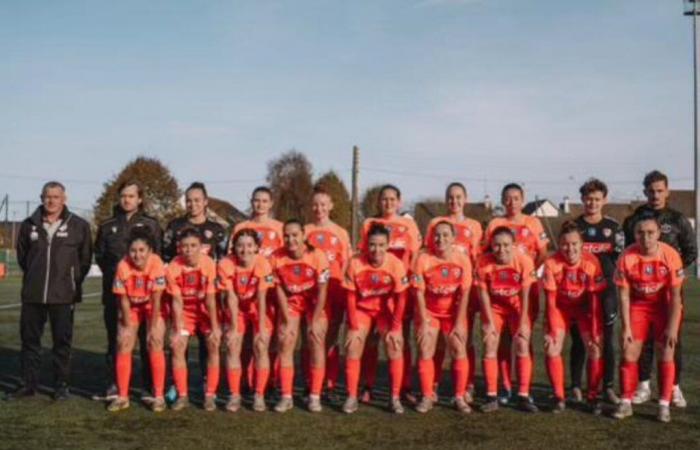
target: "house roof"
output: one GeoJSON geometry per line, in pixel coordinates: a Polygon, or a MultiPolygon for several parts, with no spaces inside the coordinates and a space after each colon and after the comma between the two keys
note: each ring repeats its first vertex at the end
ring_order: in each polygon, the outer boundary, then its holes
{"type": "Polygon", "coordinates": [[[537,200],[529,202],[523,207],[523,213],[529,215],[534,214],[539,208],[547,203],[549,203],[554,209],[558,209],[556,205],[547,199],[540,199],[542,200],[537,200]]]}

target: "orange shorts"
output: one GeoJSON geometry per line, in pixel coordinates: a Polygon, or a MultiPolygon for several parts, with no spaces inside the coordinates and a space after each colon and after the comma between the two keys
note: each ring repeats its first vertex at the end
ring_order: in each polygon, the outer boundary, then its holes
{"type": "MultiPolygon", "coordinates": [[[[251,305],[248,311],[241,311],[239,310],[237,318],[237,332],[240,334],[245,335],[250,326],[251,327],[255,335],[260,334],[260,317],[257,308],[251,305]]],[[[231,311],[227,308],[222,310],[221,316],[222,326],[223,330],[228,330],[230,328],[231,318],[231,311]]],[[[264,319],[264,326],[267,333],[271,335],[274,328],[274,314],[268,311],[264,319]]]]}
{"type": "MultiPolygon", "coordinates": [[[[449,334],[455,328],[456,324],[456,314],[447,315],[438,315],[429,310],[428,309],[428,313],[430,317],[429,323],[429,327],[434,329],[438,329],[444,334],[449,334]]],[[[420,315],[416,313],[414,319],[414,324],[416,331],[422,325],[420,315]]],[[[464,324],[466,330],[467,320],[465,318],[464,324]]]]}
{"type": "Polygon", "coordinates": [[[391,330],[393,319],[392,314],[384,310],[376,311],[378,310],[366,310],[357,308],[357,323],[359,328],[363,328],[370,331],[375,330],[381,334],[386,333],[391,330]]]}
{"type": "Polygon", "coordinates": [[[588,334],[595,338],[602,337],[601,321],[598,321],[594,330],[593,325],[593,319],[591,309],[585,306],[567,308],[558,308],[548,313],[547,322],[547,329],[550,336],[554,336],[561,330],[566,334],[573,324],[576,324],[581,334],[588,334]],[[548,319],[550,314],[553,320],[548,319]]]}
{"type": "MultiPolygon", "coordinates": [[[[520,310],[517,308],[510,305],[496,304],[492,304],[491,306],[494,323],[494,327],[499,336],[502,332],[505,325],[513,337],[517,333],[520,323],[520,310]]],[[[485,327],[488,325],[488,320],[486,315],[482,313],[482,326],[485,327]]],[[[532,327],[532,320],[529,313],[528,317],[530,328],[532,327]]]]}
{"type": "MultiPolygon", "coordinates": [[[[136,304],[131,303],[129,311],[130,319],[132,324],[140,325],[142,322],[150,323],[152,319],[152,306],[150,302],[146,302],[142,303],[136,304]]],[[[169,315],[169,308],[167,303],[161,301],[160,315],[163,320],[167,322],[169,315]]]]}
{"type": "Polygon", "coordinates": [[[183,304],[183,316],[184,328],[190,335],[194,335],[196,333],[208,334],[211,330],[211,321],[209,313],[204,302],[193,302],[183,304]]]}
{"type": "Polygon", "coordinates": [[[651,332],[656,342],[663,343],[665,337],[665,333],[669,318],[668,315],[668,305],[664,302],[660,301],[658,304],[630,305],[630,322],[633,339],[639,341],[645,342],[651,332]]]}

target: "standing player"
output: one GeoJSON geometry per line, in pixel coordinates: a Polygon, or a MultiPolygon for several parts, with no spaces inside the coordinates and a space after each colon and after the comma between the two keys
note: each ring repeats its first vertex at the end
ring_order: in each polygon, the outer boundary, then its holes
{"type": "Polygon", "coordinates": [[[259,236],[253,229],[241,229],[233,237],[233,253],[219,262],[218,269],[219,289],[226,294],[226,299],[223,317],[224,336],[227,348],[227,374],[230,396],[226,409],[231,412],[239,411],[241,404],[240,388],[242,373],[241,350],[247,327],[251,328],[254,334],[253,345],[255,360],[255,391],[253,409],[260,412],[265,411],[266,407],[264,397],[270,371],[270,363],[268,351],[269,343],[273,328],[273,317],[266,303],[267,292],[272,282],[272,271],[269,263],[259,252],[259,236]]]}
{"type": "Polygon", "coordinates": [[[312,201],[312,208],[314,215],[314,222],[305,226],[305,232],[307,243],[313,247],[324,252],[329,263],[330,271],[327,300],[330,313],[327,338],[327,351],[326,364],[327,386],[329,394],[333,394],[338,378],[340,357],[337,339],[345,308],[346,297],[342,284],[344,269],[350,255],[350,241],[347,231],[335,223],[329,218],[334,206],[329,193],[321,186],[315,186],[312,201]]]}
{"type": "MultiPolygon", "coordinates": [[[[380,188],[378,198],[381,217],[366,219],[363,224],[359,246],[361,252],[366,252],[368,244],[368,233],[373,224],[381,224],[390,232],[388,251],[400,260],[407,274],[409,274],[421,245],[420,233],[416,224],[412,218],[399,215],[401,205],[401,193],[398,187],[388,184],[380,188]]],[[[371,385],[375,378],[377,363],[377,355],[376,346],[370,345],[363,361],[363,368],[367,373],[365,379],[369,382],[363,399],[368,400],[371,396],[371,385]]],[[[410,345],[404,345],[403,350],[403,360],[405,365],[403,373],[402,390],[403,395],[410,401],[416,401],[411,392],[412,358],[410,345]]],[[[408,297],[403,326],[403,335],[405,343],[409,342],[413,302],[408,297]]]]}
{"type": "Polygon", "coordinates": [[[472,280],[472,266],[468,255],[464,254],[453,244],[455,239],[455,226],[446,220],[437,223],[431,231],[433,239],[432,250],[419,254],[413,272],[413,285],[416,291],[415,327],[419,352],[418,368],[421,384],[422,398],[415,410],[422,413],[428,412],[433,406],[435,370],[434,357],[438,339],[442,336],[450,350],[453,362],[453,375],[454,401],[458,410],[464,413],[470,413],[471,409],[465,400],[465,396],[469,367],[466,351],[467,335],[467,310],[472,280]]]}
{"type": "Polygon", "coordinates": [[[476,273],[476,283],[478,287],[481,301],[482,330],[484,338],[484,357],[483,362],[487,391],[487,401],[482,407],[482,412],[491,412],[498,409],[499,403],[497,396],[498,382],[498,364],[497,357],[503,328],[507,327],[515,341],[515,350],[517,357],[517,370],[519,382],[518,405],[523,411],[532,412],[538,411],[529,395],[532,372],[531,342],[532,320],[529,307],[532,284],[536,282],[532,259],[516,249],[516,239],[512,230],[506,227],[497,227],[491,234],[491,250],[481,258],[476,273]]]}
{"type": "Polygon", "coordinates": [[[311,363],[310,372],[311,383],[308,409],[312,412],[320,412],[322,408],[320,398],[325,375],[326,339],[329,317],[326,300],[329,274],[329,265],[323,252],[312,248],[305,243],[303,224],[296,219],[286,221],[283,230],[285,247],[276,251],[272,256],[271,263],[276,282],[276,289],[278,304],[278,334],[280,367],[281,399],[275,407],[275,411],[283,413],[293,408],[294,353],[302,319],[306,320],[307,334],[311,363]]]}
{"type": "Polygon", "coordinates": [[[360,363],[368,336],[373,332],[378,332],[384,343],[389,362],[391,385],[391,397],[389,407],[395,414],[402,414],[404,410],[400,398],[400,393],[404,371],[402,325],[406,301],[406,291],[409,283],[403,263],[388,251],[390,236],[390,232],[383,224],[373,224],[366,233],[366,245],[361,254],[354,257],[350,260],[346,273],[344,283],[347,290],[347,312],[348,332],[346,338],[346,381],[348,396],[343,407],[344,412],[350,414],[358,410],[358,388],[360,373],[360,363]]]}
{"type": "MultiPolygon", "coordinates": [[[[464,208],[467,202],[467,192],[465,186],[458,182],[453,182],[448,185],[445,194],[445,201],[449,215],[440,217],[436,217],[431,220],[426,231],[425,245],[429,250],[434,244],[434,230],[436,225],[445,220],[451,223],[455,229],[454,244],[458,250],[469,256],[472,267],[476,267],[477,261],[481,253],[481,244],[483,236],[483,229],[479,222],[464,215],[464,208]]],[[[469,363],[467,402],[471,401],[470,391],[473,390],[475,367],[475,350],[473,342],[471,328],[475,322],[476,315],[479,310],[479,301],[477,289],[472,289],[471,294],[471,299],[467,313],[467,323],[470,328],[468,335],[467,352],[469,363]]],[[[444,350],[438,346],[435,358],[436,380],[440,380],[444,350]]]]}
{"type": "Polygon", "coordinates": [[[575,323],[589,349],[588,362],[588,400],[595,415],[601,414],[601,406],[597,399],[603,368],[601,356],[601,333],[599,305],[601,292],[605,290],[606,284],[600,263],[595,256],[583,250],[583,242],[581,232],[577,223],[572,221],[567,221],[562,226],[559,237],[559,251],[545,261],[544,268],[543,288],[546,294],[546,325],[545,346],[547,371],[555,393],[554,413],[565,411],[564,366],[561,354],[567,332],[575,323]]]}
{"type": "Polygon", "coordinates": [[[632,398],[638,383],[638,362],[644,342],[651,333],[654,338],[657,349],[660,393],[658,419],[662,422],[670,422],[670,402],[672,397],[675,372],[674,353],[678,339],[682,309],[681,289],[684,278],[683,264],[679,254],[671,246],[660,241],[660,226],[654,215],[641,216],[636,222],[634,229],[637,243],[626,249],[618,261],[615,279],[619,289],[620,309],[622,320],[622,361],[620,375],[623,392],[622,400],[614,414],[614,418],[621,419],[632,415],[632,398]]]}
{"type": "Polygon", "coordinates": [[[196,333],[201,333],[207,336],[208,357],[204,409],[211,412],[216,409],[215,399],[220,375],[219,348],[221,335],[216,306],[216,285],[217,271],[215,262],[202,252],[202,239],[198,230],[194,228],[181,229],[178,245],[180,253],[166,268],[167,291],[172,298],[172,315],[173,327],[172,338],[173,376],[178,395],[176,402],[172,406],[172,410],[181,410],[189,405],[188,388],[188,375],[186,355],[189,337],[196,333]]]}
{"type": "MultiPolygon", "coordinates": [[[[639,219],[650,214],[656,218],[660,225],[661,241],[669,245],[679,252],[685,269],[697,259],[697,251],[693,229],[688,219],[681,213],[669,207],[668,202],[670,193],[667,176],[658,171],[653,171],[644,176],[644,193],[647,198],[647,203],[636,209],[633,214],[624,221],[623,226],[625,234],[626,244],[630,245],[635,242],[634,228],[639,219]]],[[[648,401],[651,397],[650,382],[654,353],[652,337],[645,344],[640,361],[640,381],[638,389],[633,398],[633,403],[638,404],[648,401]]],[[[675,358],[676,370],[676,377],[674,384],[672,404],[677,407],[686,407],[687,403],[680,388],[680,380],[682,368],[682,348],[680,340],[676,346],[675,358]]]]}
{"type": "MultiPolygon", "coordinates": [[[[603,215],[603,209],[607,201],[608,188],[603,182],[597,179],[590,179],[581,186],[580,191],[584,212],[576,220],[583,237],[583,249],[597,256],[602,268],[607,287],[601,294],[600,318],[603,332],[603,348],[604,368],[603,383],[605,399],[614,404],[618,403],[619,399],[615,393],[614,384],[616,366],[615,357],[615,324],[618,314],[618,307],[616,289],[613,278],[617,259],[624,249],[625,239],[619,223],[613,219],[603,215]]],[[[570,363],[574,398],[578,400],[583,399],[580,389],[586,350],[578,329],[575,325],[571,330],[572,341],[570,363]]]]}
{"type": "Polygon", "coordinates": [[[153,237],[142,229],[134,229],[128,241],[128,255],[118,264],[114,280],[113,292],[119,300],[119,329],[117,342],[118,350],[116,357],[116,365],[118,397],[109,404],[108,410],[114,412],[129,408],[129,392],[132,364],[132,354],[140,325],[145,322],[148,330],[149,357],[154,389],[154,400],[151,405],[153,412],[161,412],[165,410],[164,390],[166,365],[164,349],[165,325],[167,318],[167,307],[161,303],[161,296],[165,286],[165,269],[161,259],[153,250],[154,246],[153,237]]]}
{"type": "MultiPolygon", "coordinates": [[[[500,227],[506,227],[512,231],[515,238],[515,248],[521,253],[530,257],[536,269],[542,265],[547,256],[547,248],[549,240],[538,217],[525,215],[522,211],[524,206],[524,192],[521,186],[515,183],[505,185],[501,193],[501,200],[505,210],[505,217],[497,217],[491,220],[487,227],[485,234],[485,250],[490,247],[495,230],[500,227]]],[[[498,358],[504,385],[507,395],[501,399],[502,403],[506,403],[511,393],[511,367],[512,355],[510,342],[511,338],[506,332],[505,339],[501,339],[498,358]]],[[[532,323],[536,321],[539,311],[539,287],[537,283],[532,283],[530,295],[530,313],[532,323]]]]}

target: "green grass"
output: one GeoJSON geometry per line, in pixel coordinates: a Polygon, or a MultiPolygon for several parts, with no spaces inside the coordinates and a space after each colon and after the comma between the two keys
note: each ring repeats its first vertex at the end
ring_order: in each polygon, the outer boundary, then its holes
{"type": "MultiPolygon", "coordinates": [[[[690,406],[686,411],[673,410],[673,423],[666,425],[655,422],[656,405],[651,404],[636,408],[634,417],[621,423],[605,417],[596,417],[571,409],[558,417],[548,413],[528,415],[507,408],[490,415],[476,413],[464,417],[443,404],[424,416],[410,410],[401,418],[383,411],[383,403],[362,407],[356,415],[346,416],[337,411],[338,405],[327,406],[322,414],[312,415],[299,408],[282,416],[272,412],[256,414],[246,409],[234,415],[221,412],[207,413],[197,407],[177,413],[169,411],[157,416],[134,401],[131,409],[114,415],[106,412],[102,403],[90,400],[88,394],[103,388],[105,335],[102,323],[99,296],[90,297],[77,308],[72,382],[79,394],[69,402],[55,403],[44,395],[26,401],[0,402],[0,448],[12,449],[69,448],[187,448],[191,449],[264,447],[293,448],[424,448],[429,447],[452,448],[602,448],[618,447],[643,448],[698,448],[700,437],[700,309],[698,303],[700,284],[692,280],[688,285],[684,329],[685,360],[684,389],[690,406]]],[[[16,382],[19,371],[19,307],[0,309],[0,385],[6,390],[16,382]]],[[[536,336],[537,368],[533,392],[538,402],[545,402],[550,391],[544,371],[541,347],[542,339],[539,330],[536,336]]],[[[18,303],[19,279],[11,278],[0,282],[0,307],[18,303]]],[[[47,350],[44,359],[42,385],[51,386],[51,369],[47,350]]],[[[99,280],[89,280],[84,292],[93,293],[99,292],[99,280]]],[[[197,396],[198,371],[193,367],[191,382],[197,396]]],[[[47,328],[44,345],[50,348],[50,335],[47,328]]]]}

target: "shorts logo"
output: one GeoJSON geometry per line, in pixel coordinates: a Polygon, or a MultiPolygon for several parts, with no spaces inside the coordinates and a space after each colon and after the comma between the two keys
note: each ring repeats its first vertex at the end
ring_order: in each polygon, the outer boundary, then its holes
{"type": "Polygon", "coordinates": [[[587,230],[587,232],[588,236],[593,237],[596,235],[596,229],[593,227],[589,227],[587,230]]]}
{"type": "Polygon", "coordinates": [[[609,228],[604,228],[603,231],[603,235],[607,238],[609,238],[612,234],[612,230],[609,228]]]}

